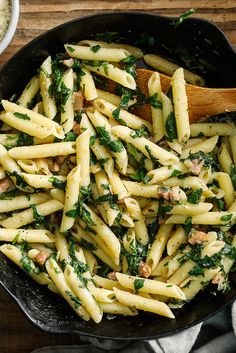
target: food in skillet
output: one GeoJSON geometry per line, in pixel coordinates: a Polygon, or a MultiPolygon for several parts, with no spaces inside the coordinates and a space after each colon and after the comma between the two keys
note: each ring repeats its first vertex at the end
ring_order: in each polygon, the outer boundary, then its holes
{"type": "MultiPolygon", "coordinates": [[[[138,315],[138,309],[173,318],[172,308],[180,307],[190,300],[210,283],[216,284],[218,290],[226,290],[229,284],[227,276],[236,258],[234,227],[236,216],[236,203],[235,196],[236,180],[235,165],[236,161],[235,126],[229,123],[209,123],[189,124],[187,99],[185,89],[185,79],[192,83],[204,85],[203,78],[175,66],[171,87],[167,94],[162,92],[159,72],[153,72],[148,84],[148,95],[141,94],[136,83],[135,62],[143,57],[142,50],[128,45],[85,40],[76,45],[65,44],[66,53],[47,58],[42,64],[37,75],[32,78],[20,96],[10,100],[2,100],[0,147],[0,208],[1,212],[0,231],[1,251],[36,281],[63,297],[81,318],[100,322],[104,314],[138,315]],[[152,123],[133,114],[139,104],[150,104],[152,123]],[[114,92],[110,92],[110,81],[117,83],[114,92]]],[[[174,67],[168,60],[163,63],[159,57],[147,55],[144,59],[152,58],[152,65],[167,73],[174,67]]]]}

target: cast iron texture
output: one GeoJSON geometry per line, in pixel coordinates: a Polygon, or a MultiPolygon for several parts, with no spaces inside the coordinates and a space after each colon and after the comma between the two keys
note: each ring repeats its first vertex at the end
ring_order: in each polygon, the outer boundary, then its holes
{"type": "MultiPolygon", "coordinates": [[[[20,92],[24,87],[29,79],[35,74],[38,67],[49,54],[53,57],[56,53],[64,51],[63,44],[69,42],[75,42],[89,37],[93,34],[109,31],[117,31],[125,38],[126,42],[134,43],[142,38],[141,33],[145,32],[155,38],[154,48],[150,40],[148,51],[153,52],[155,46],[164,54],[175,58],[180,64],[186,61],[196,68],[197,72],[202,73],[209,86],[222,87],[236,87],[235,66],[236,54],[221,31],[208,21],[190,18],[183,22],[178,28],[174,28],[172,19],[152,14],[136,12],[128,13],[106,13],[82,18],[68,22],[53,29],[38,37],[23,48],[6,63],[0,71],[0,99],[10,97],[13,93],[20,92]]],[[[48,332],[61,334],[68,333],[120,340],[148,339],[168,335],[191,326],[207,318],[221,309],[236,297],[236,273],[231,274],[231,290],[227,293],[214,296],[208,291],[199,295],[196,299],[175,312],[177,319],[173,320],[146,313],[141,313],[135,317],[118,317],[112,320],[105,319],[98,325],[91,322],[84,322],[74,314],[72,309],[59,297],[51,293],[45,288],[36,284],[13,264],[0,253],[0,283],[14,299],[25,314],[33,324],[48,332]]]]}

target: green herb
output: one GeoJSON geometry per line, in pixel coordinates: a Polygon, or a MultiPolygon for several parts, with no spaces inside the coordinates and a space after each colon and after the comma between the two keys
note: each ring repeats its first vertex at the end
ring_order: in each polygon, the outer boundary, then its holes
{"type": "Polygon", "coordinates": [[[161,217],[164,217],[166,213],[171,211],[173,207],[172,205],[168,205],[164,206],[163,204],[163,200],[161,199],[159,199],[158,215],[161,217]]]}
{"type": "Polygon", "coordinates": [[[151,180],[151,177],[148,176],[146,171],[141,165],[140,169],[139,167],[135,174],[131,174],[129,175],[131,179],[132,179],[139,182],[143,182],[144,184],[149,183],[147,182],[151,180]]]}
{"type": "Polygon", "coordinates": [[[104,164],[108,163],[109,159],[110,158],[103,158],[98,160],[99,163],[103,168],[104,164]]]}
{"type": "Polygon", "coordinates": [[[158,97],[158,93],[155,93],[149,97],[149,103],[153,108],[158,109],[162,109],[162,102],[157,99],[158,97]]]}
{"type": "Polygon", "coordinates": [[[64,83],[65,82],[61,82],[60,89],[60,97],[61,105],[61,109],[63,113],[65,112],[64,107],[68,99],[72,93],[72,90],[67,88],[64,83]]]}
{"type": "Polygon", "coordinates": [[[38,212],[37,208],[35,204],[30,205],[31,209],[32,207],[33,213],[33,217],[35,221],[35,227],[38,228],[42,226],[43,225],[44,225],[46,229],[47,226],[46,221],[44,216],[40,215],[38,212]]]}
{"type": "Polygon", "coordinates": [[[91,135],[89,141],[89,145],[91,148],[94,144],[96,140],[96,136],[94,135],[92,137],[91,135]]]}
{"type": "Polygon", "coordinates": [[[93,45],[95,46],[91,46],[90,49],[91,51],[95,53],[99,51],[101,47],[100,45],[93,45]]]}
{"type": "Polygon", "coordinates": [[[59,179],[55,176],[53,176],[48,179],[49,181],[50,182],[51,182],[53,187],[56,188],[63,190],[65,189],[66,185],[66,181],[67,180],[63,181],[59,179]]]}
{"type": "Polygon", "coordinates": [[[74,308],[77,309],[81,306],[81,303],[77,297],[73,295],[70,291],[65,291],[65,292],[70,298],[72,302],[73,300],[74,306],[74,308]]]}
{"type": "Polygon", "coordinates": [[[125,251],[127,250],[122,249],[122,254],[127,260],[128,268],[128,272],[133,275],[139,275],[139,269],[142,262],[147,255],[147,248],[138,243],[134,244],[133,241],[130,244],[130,252],[125,251]]]}
{"type": "Polygon", "coordinates": [[[198,188],[199,189],[195,189],[191,194],[190,196],[189,194],[187,201],[190,203],[194,204],[198,204],[202,195],[203,191],[202,189],[198,188]]]}
{"type": "Polygon", "coordinates": [[[83,201],[84,202],[93,202],[92,194],[91,185],[86,186],[88,187],[82,186],[80,188],[80,192],[81,198],[83,201]]]}
{"type": "Polygon", "coordinates": [[[7,192],[0,193],[0,200],[11,200],[15,198],[17,195],[18,197],[19,191],[20,190],[15,189],[15,190],[7,192]]]}
{"type": "Polygon", "coordinates": [[[22,263],[23,269],[27,274],[29,274],[33,272],[33,266],[32,268],[33,262],[29,257],[28,257],[24,251],[21,251],[21,256],[20,263],[22,263]]]}
{"type": "Polygon", "coordinates": [[[136,62],[137,61],[136,57],[132,56],[134,55],[130,55],[121,60],[122,63],[130,63],[128,64],[132,63],[132,64],[136,62]]]}
{"type": "Polygon", "coordinates": [[[124,90],[124,92],[121,97],[120,104],[120,108],[123,109],[128,109],[128,105],[132,95],[131,90],[127,88],[128,89],[124,90]]]}
{"type": "Polygon", "coordinates": [[[149,135],[149,131],[148,131],[146,126],[143,125],[141,128],[134,130],[130,133],[130,136],[133,138],[144,137],[148,137],[149,135]]]}
{"type": "Polygon", "coordinates": [[[13,246],[16,242],[17,243],[18,240],[20,236],[20,233],[17,233],[12,242],[13,246]]]}
{"type": "Polygon", "coordinates": [[[230,213],[228,214],[227,214],[223,216],[220,217],[220,220],[226,222],[230,221],[233,215],[230,213]]]}
{"type": "Polygon", "coordinates": [[[124,147],[121,141],[119,140],[111,140],[109,133],[106,131],[105,127],[99,126],[96,127],[96,128],[100,142],[101,145],[106,145],[111,151],[116,153],[124,150],[124,147]]]}
{"type": "Polygon", "coordinates": [[[58,274],[62,273],[61,272],[58,268],[55,267],[53,268],[55,273],[58,274]]]}
{"type": "Polygon", "coordinates": [[[171,284],[169,284],[165,286],[168,288],[174,286],[171,284]]]}
{"type": "Polygon", "coordinates": [[[184,225],[182,225],[183,228],[186,236],[188,236],[188,235],[190,232],[192,228],[192,217],[190,216],[186,218],[184,225]]]}
{"type": "Polygon", "coordinates": [[[107,62],[103,62],[102,64],[103,70],[104,68],[104,72],[108,77],[109,72],[108,71],[109,66],[108,68],[108,63],[107,62]]]}
{"type": "Polygon", "coordinates": [[[74,208],[66,212],[66,216],[70,217],[75,218],[78,216],[86,223],[90,225],[94,225],[94,223],[92,220],[90,212],[88,211],[86,206],[82,200],[78,200],[74,208]]]}
{"type": "Polygon", "coordinates": [[[100,204],[104,202],[109,202],[109,204],[113,204],[117,202],[118,198],[118,197],[115,193],[114,195],[108,194],[104,194],[106,195],[103,195],[99,197],[95,200],[96,204],[100,204]]]}
{"type": "Polygon", "coordinates": [[[137,291],[142,288],[144,285],[145,280],[143,279],[135,279],[134,282],[134,286],[135,292],[139,292],[137,291]]]}
{"type": "Polygon", "coordinates": [[[176,169],[174,169],[170,177],[174,177],[180,175],[181,173],[182,172],[176,169]]]}
{"type": "Polygon", "coordinates": [[[69,254],[71,258],[71,264],[74,269],[75,273],[79,276],[80,276],[85,272],[89,270],[88,266],[83,262],[79,261],[76,256],[75,251],[76,243],[72,237],[70,237],[69,240],[69,254]]]}
{"type": "Polygon", "coordinates": [[[213,198],[214,201],[217,207],[220,211],[225,211],[226,209],[225,203],[224,200],[216,198],[213,198]]]}
{"type": "Polygon", "coordinates": [[[28,186],[24,179],[20,176],[22,175],[19,175],[17,171],[12,171],[14,172],[8,172],[8,174],[10,177],[14,177],[16,180],[16,186],[18,186],[20,188],[24,188],[28,186]]]}
{"type": "Polygon", "coordinates": [[[174,112],[171,112],[167,117],[165,125],[166,135],[167,135],[166,138],[169,142],[173,142],[178,137],[177,134],[177,130],[175,117],[174,112]]]}
{"type": "Polygon", "coordinates": [[[203,275],[204,273],[203,268],[198,266],[196,266],[191,270],[189,271],[189,275],[197,276],[199,275],[203,275]]]}
{"type": "Polygon", "coordinates": [[[176,19],[173,23],[175,28],[176,28],[187,18],[192,14],[196,12],[196,9],[192,8],[191,9],[184,13],[185,14],[180,15],[178,19],[176,19]]]}
{"type": "Polygon", "coordinates": [[[67,133],[64,139],[64,141],[75,141],[78,136],[77,134],[71,131],[67,133]]]}
{"type": "Polygon", "coordinates": [[[93,244],[89,242],[82,238],[81,237],[80,243],[86,250],[93,251],[97,250],[97,247],[93,244]]]}
{"type": "Polygon", "coordinates": [[[101,184],[101,187],[105,190],[109,190],[110,192],[110,188],[109,184],[101,184]]]}
{"type": "Polygon", "coordinates": [[[17,146],[26,146],[33,145],[34,143],[34,138],[31,136],[22,132],[21,131],[18,135],[17,144],[17,146]]]}
{"type": "Polygon", "coordinates": [[[72,47],[67,45],[66,44],[66,49],[67,47],[68,51],[73,52],[76,50],[72,47]]]}
{"type": "Polygon", "coordinates": [[[148,153],[149,157],[154,164],[159,161],[158,160],[156,157],[154,157],[149,146],[147,145],[145,145],[145,148],[148,153]]]}
{"type": "Polygon", "coordinates": [[[31,119],[27,114],[23,114],[18,112],[15,112],[13,115],[20,119],[27,120],[31,120],[31,119]]]}
{"type": "Polygon", "coordinates": [[[118,121],[121,125],[123,125],[127,126],[126,122],[122,119],[119,117],[120,113],[120,107],[116,108],[114,111],[113,109],[112,115],[114,119],[118,121]]]}

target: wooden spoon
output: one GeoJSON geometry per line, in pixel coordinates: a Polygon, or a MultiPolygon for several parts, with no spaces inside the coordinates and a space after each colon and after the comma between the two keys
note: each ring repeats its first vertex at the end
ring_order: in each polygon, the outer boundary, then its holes
{"type": "MultiPolygon", "coordinates": [[[[190,123],[196,123],[207,119],[208,117],[223,113],[228,112],[236,111],[236,88],[207,88],[186,84],[186,90],[188,101],[189,115],[190,123]]],[[[148,95],[148,81],[153,72],[153,71],[141,68],[137,68],[137,77],[136,81],[143,94],[148,95]]],[[[149,105],[146,104],[135,108],[134,113],[146,120],[151,121],[151,111],[149,105]]],[[[167,92],[170,86],[171,81],[171,77],[167,76],[163,74],[160,74],[161,79],[161,83],[163,92],[167,92]]]]}

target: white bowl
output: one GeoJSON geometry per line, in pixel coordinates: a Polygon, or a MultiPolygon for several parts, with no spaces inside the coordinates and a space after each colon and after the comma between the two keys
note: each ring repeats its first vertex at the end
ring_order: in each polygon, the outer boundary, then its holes
{"type": "Polygon", "coordinates": [[[5,50],[11,41],[13,37],[16,30],[17,25],[19,16],[19,0],[11,0],[11,17],[9,25],[6,33],[4,37],[0,43],[0,54],[5,50]]]}

